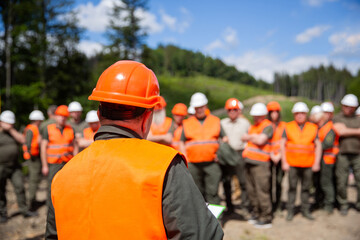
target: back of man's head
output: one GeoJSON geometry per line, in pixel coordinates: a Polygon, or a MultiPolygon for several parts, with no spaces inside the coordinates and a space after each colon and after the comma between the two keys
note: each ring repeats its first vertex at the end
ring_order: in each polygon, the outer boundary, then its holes
{"type": "Polygon", "coordinates": [[[55,114],[55,110],[56,112],[57,106],[55,105],[50,105],[47,110],[47,114],[49,117],[53,117],[55,114]]]}
{"type": "Polygon", "coordinates": [[[144,112],[148,109],[139,107],[127,105],[118,104],[105,102],[101,102],[99,108],[99,112],[100,118],[104,118],[104,119],[116,121],[127,121],[136,119],[143,115],[145,113],[144,112]]]}

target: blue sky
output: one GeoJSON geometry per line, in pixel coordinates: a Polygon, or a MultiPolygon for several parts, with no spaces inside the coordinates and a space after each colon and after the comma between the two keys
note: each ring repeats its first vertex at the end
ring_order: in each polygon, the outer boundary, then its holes
{"type": "MultiPolygon", "coordinates": [[[[202,52],[213,57],[218,57],[228,64],[235,65],[239,70],[248,72],[256,77],[271,82],[275,71],[296,74],[315,66],[332,64],[339,68],[345,67],[354,74],[360,69],[360,0],[247,0],[225,0],[221,1],[207,0],[148,0],[149,9],[145,11],[137,11],[138,16],[143,19],[142,25],[148,29],[148,36],[145,42],[151,47],[171,43],[183,48],[202,52]]],[[[87,29],[80,46],[88,55],[94,54],[106,41],[104,34],[107,22],[106,12],[115,0],[76,0],[76,8],[79,13],[79,24],[87,29]]]]}

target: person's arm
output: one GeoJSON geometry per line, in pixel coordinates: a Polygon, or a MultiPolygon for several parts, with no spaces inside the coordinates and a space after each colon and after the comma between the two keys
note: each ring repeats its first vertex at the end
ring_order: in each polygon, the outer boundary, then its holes
{"type": "Polygon", "coordinates": [[[322,149],[321,142],[318,137],[317,140],[316,138],[314,142],[315,144],[315,161],[312,167],[312,171],[315,172],[321,171],[320,170],[320,165],[322,154],[322,149]]]}
{"type": "Polygon", "coordinates": [[[223,232],[219,222],[208,209],[202,195],[195,184],[184,162],[178,154],[169,167],[164,182],[162,204],[164,224],[167,236],[167,238],[171,240],[178,239],[193,239],[204,240],[213,239],[215,240],[223,238],[223,232]]]}
{"type": "Polygon", "coordinates": [[[287,161],[286,156],[286,147],[285,147],[287,139],[283,137],[281,140],[280,147],[281,145],[281,159],[282,169],[283,171],[287,171],[291,168],[290,167],[287,161]]]}
{"type": "Polygon", "coordinates": [[[350,128],[346,127],[344,123],[338,122],[336,123],[334,123],[333,127],[336,133],[341,137],[356,136],[360,136],[360,128],[350,128]]]}
{"type": "Polygon", "coordinates": [[[10,124],[3,122],[2,121],[1,125],[4,131],[6,131],[21,145],[25,143],[25,136],[21,133],[16,130],[13,126],[13,124],[10,124]]]}
{"type": "Polygon", "coordinates": [[[40,152],[42,167],[42,174],[45,176],[47,176],[49,172],[49,170],[47,160],[47,152],[48,140],[46,139],[42,139],[40,147],[40,152]]]}
{"type": "Polygon", "coordinates": [[[79,152],[79,146],[75,138],[73,142],[74,147],[73,152],[73,156],[77,155],[79,152]]]}
{"type": "Polygon", "coordinates": [[[159,135],[155,135],[151,134],[151,130],[148,135],[147,140],[163,144],[170,145],[172,143],[173,135],[171,132],[165,133],[167,134],[159,135]]]}

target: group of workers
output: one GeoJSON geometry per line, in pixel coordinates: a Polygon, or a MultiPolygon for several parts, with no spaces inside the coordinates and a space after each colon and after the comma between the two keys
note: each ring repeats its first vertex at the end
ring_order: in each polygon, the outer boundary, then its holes
{"type": "Polygon", "coordinates": [[[218,221],[207,208],[207,203],[220,204],[219,183],[223,184],[227,213],[234,213],[232,198],[234,176],[238,181],[241,191],[241,207],[249,213],[248,222],[259,228],[271,228],[274,213],[281,211],[281,185],[284,172],[288,172],[289,184],[286,221],[291,221],[294,216],[297,183],[301,181],[301,212],[306,219],[313,220],[310,209],[310,190],[313,185],[316,189],[316,203],[331,215],[337,202],[341,214],[346,215],[348,211],[347,188],[349,169],[354,173],[358,195],[355,206],[360,212],[360,120],[355,113],[358,103],[357,97],[351,94],[345,95],[341,102],[341,113],[334,116],[334,106],[329,101],[313,108],[308,119],[308,106],[302,102],[295,103],[292,109],[294,120],[287,123],[281,121],[281,107],[278,102],[256,103],[251,107],[252,124],[241,114],[244,107],[237,98],[229,98],[225,104],[228,117],[220,119],[210,113],[207,96],[199,92],[192,95],[189,108],[183,103],[176,104],[172,109],[173,120],[166,116],[166,101],[160,94],[159,87],[155,74],[143,64],[132,61],[118,61],[103,72],[89,99],[100,102],[99,109],[88,112],[85,123],[81,121],[82,107],[77,101],[68,105],[52,106],[48,109],[49,119],[43,122],[45,116],[37,109],[29,115],[30,122],[23,134],[14,130],[15,116],[11,111],[4,111],[0,116],[1,125],[0,138],[0,213],[2,223],[7,220],[5,191],[6,179],[11,179],[14,185],[19,207],[25,217],[35,215],[33,208],[41,172],[48,177],[48,215],[45,239],[83,239],[113,239],[119,232],[124,238],[137,239],[155,238],[160,239],[222,239],[223,233],[218,221]],[[17,143],[23,145],[24,159],[29,160],[29,208],[26,204],[21,169],[17,159],[17,143]]]}

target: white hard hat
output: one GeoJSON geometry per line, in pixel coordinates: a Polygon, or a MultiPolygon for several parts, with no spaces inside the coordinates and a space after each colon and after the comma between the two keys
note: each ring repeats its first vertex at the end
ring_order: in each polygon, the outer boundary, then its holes
{"type": "Polygon", "coordinates": [[[309,111],[308,106],[303,102],[299,102],[295,103],[292,109],[292,113],[300,113],[298,112],[308,113],[309,111]]]}
{"type": "Polygon", "coordinates": [[[322,112],[322,108],[318,105],[314,105],[316,106],[313,106],[310,112],[310,114],[314,114],[321,113],[322,112]]]}
{"type": "Polygon", "coordinates": [[[250,115],[253,116],[262,116],[267,115],[268,111],[265,104],[261,103],[257,103],[253,105],[250,111],[250,115]]]}
{"type": "Polygon", "coordinates": [[[86,121],[87,123],[98,122],[99,122],[99,118],[98,117],[97,112],[96,110],[92,110],[90,111],[86,114],[85,122],[86,121]]]}
{"type": "Polygon", "coordinates": [[[191,115],[195,114],[195,108],[193,106],[189,106],[188,110],[188,114],[193,114],[191,115]]]}
{"type": "Polygon", "coordinates": [[[33,121],[37,120],[41,120],[41,121],[45,119],[45,118],[42,112],[38,110],[35,110],[31,112],[29,116],[29,120],[33,121]]]}
{"type": "Polygon", "coordinates": [[[334,111],[334,107],[332,103],[330,102],[325,102],[321,104],[321,108],[323,112],[329,112],[333,113],[334,111]]]}
{"type": "Polygon", "coordinates": [[[76,101],[71,102],[68,106],[68,111],[71,112],[82,111],[83,109],[80,103],[76,101]]]}
{"type": "Polygon", "coordinates": [[[346,95],[345,95],[341,101],[341,104],[346,106],[353,107],[357,107],[359,105],[358,102],[358,98],[353,94],[348,94],[346,95]]]}
{"type": "Polygon", "coordinates": [[[244,106],[242,102],[240,100],[238,103],[241,110],[245,109],[244,108],[244,106]]]}
{"type": "Polygon", "coordinates": [[[204,106],[208,103],[208,99],[206,97],[203,93],[197,92],[198,93],[194,93],[191,97],[190,104],[190,106],[196,107],[200,107],[204,106]]]}
{"type": "Polygon", "coordinates": [[[360,107],[358,107],[355,113],[356,115],[360,115],[360,107]]]}
{"type": "Polygon", "coordinates": [[[12,111],[8,110],[7,110],[3,112],[2,112],[0,116],[0,121],[10,124],[14,124],[15,122],[15,115],[12,111]]]}

